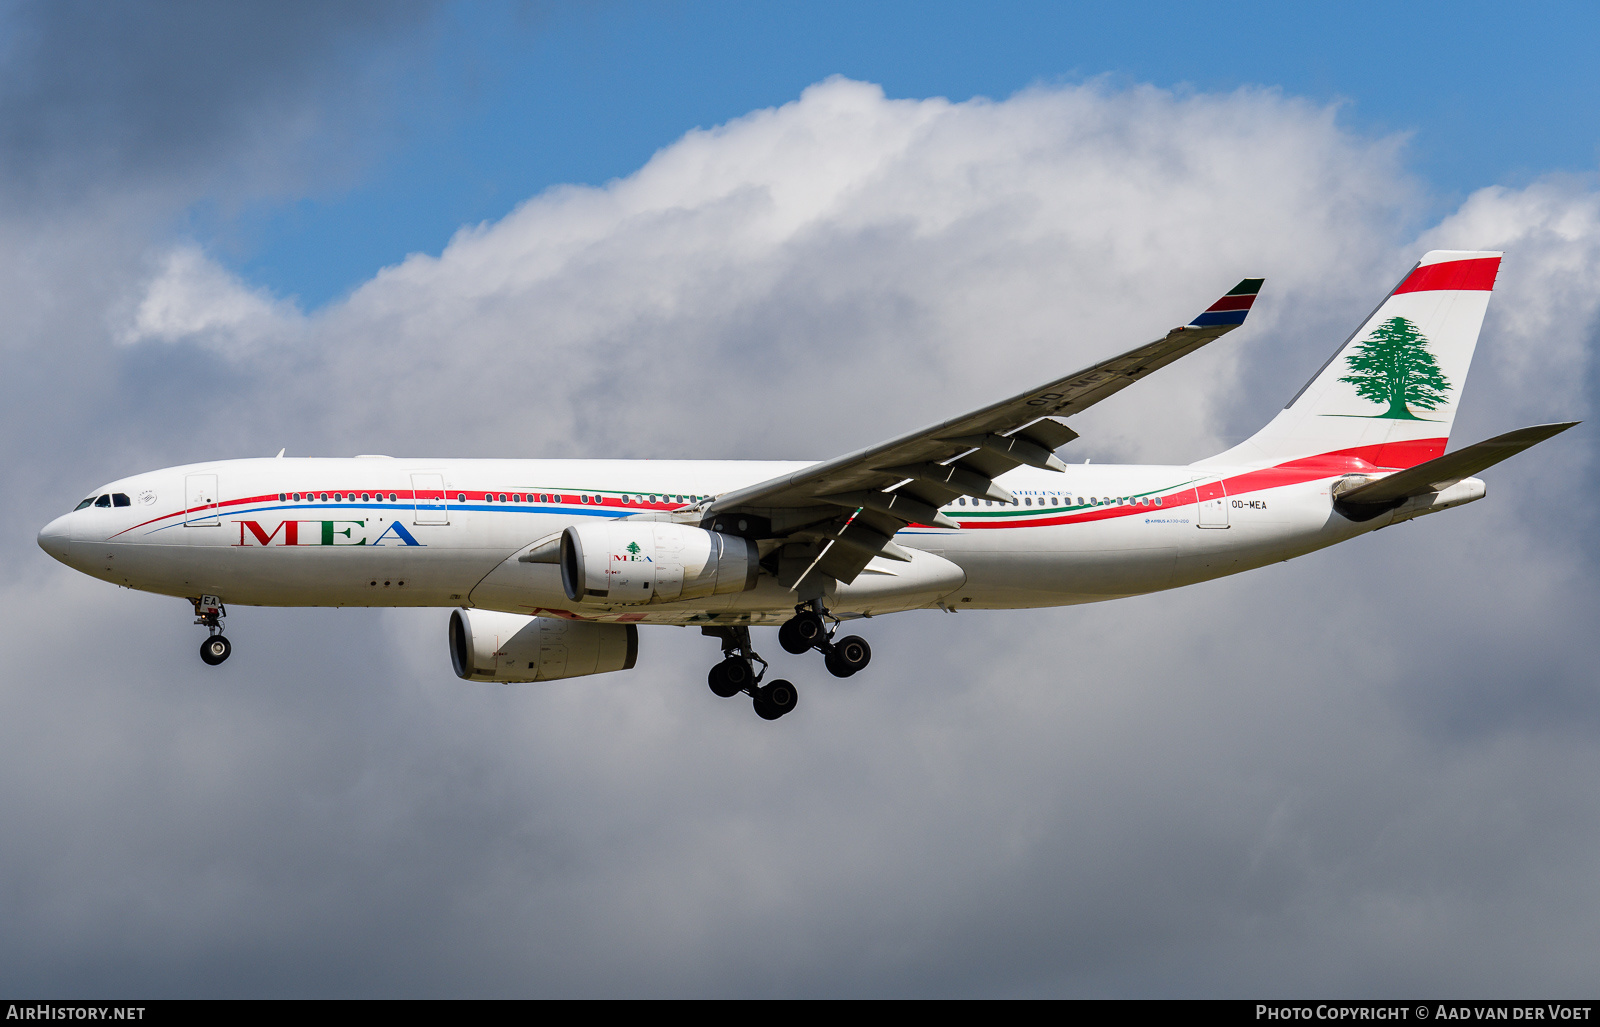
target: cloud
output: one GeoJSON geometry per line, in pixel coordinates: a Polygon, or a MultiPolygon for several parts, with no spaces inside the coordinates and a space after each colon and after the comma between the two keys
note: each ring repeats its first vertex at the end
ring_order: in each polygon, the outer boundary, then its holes
{"type": "Polygon", "coordinates": [[[130,322],[118,333],[119,341],[129,345],[152,341],[170,342],[195,341],[205,344],[224,342],[231,347],[250,346],[270,336],[280,340],[294,330],[297,313],[291,304],[274,300],[265,289],[252,289],[190,245],[166,253],[156,277],[146,286],[130,322]]]}
{"type": "MultiPolygon", "coordinates": [[[[1102,357],[1184,321],[1242,276],[1270,267],[1279,304],[1312,287],[1328,303],[1327,261],[1403,268],[1391,230],[1411,200],[1392,142],[1353,140],[1336,129],[1330,112],[1261,92],[1179,98],[1149,88],[1120,93],[1093,88],[1025,93],[1007,102],[887,101],[878,87],[837,78],[810,88],[799,101],[684,137],[633,175],[602,188],[557,188],[527,202],[496,224],[464,228],[438,256],[415,254],[307,323],[301,349],[326,368],[334,438],[399,432],[390,447],[451,443],[490,453],[515,438],[515,454],[593,451],[634,455],[808,456],[868,442],[919,418],[974,405],[1074,363],[1102,357]],[[715,421],[740,429],[707,436],[696,420],[662,424],[653,405],[593,401],[616,386],[712,400],[715,421]],[[471,402],[489,374],[562,381],[562,387],[471,402]],[[399,422],[387,412],[392,397],[429,388],[462,400],[399,422]],[[1146,306],[1137,320],[1111,298],[1137,294],[1146,306]],[[804,416],[804,410],[856,410],[850,422],[804,416]],[[916,401],[894,409],[881,401],[886,392],[916,401]]],[[[1148,385],[1131,421],[1148,426],[1145,440],[1107,421],[1098,452],[1186,459],[1219,448],[1206,420],[1234,357],[1222,349],[1148,385]]],[[[1320,317],[1289,340],[1322,348],[1320,317]]],[[[1290,349],[1300,365],[1319,357],[1290,349]]]]}
{"type": "MultiPolygon", "coordinates": [[[[463,684],[448,671],[440,611],[232,611],[236,656],[218,672],[200,666],[183,603],[103,588],[12,542],[1,631],[13,668],[0,692],[0,811],[14,840],[0,855],[0,963],[34,992],[155,994],[1194,995],[1580,993],[1592,985],[1596,744],[1592,442],[1575,431],[1494,470],[1488,500],[1295,561],[1187,590],[1077,609],[873,620],[874,666],[844,683],[760,640],[803,693],[797,714],[773,726],[704,688],[714,647],[690,632],[647,629],[634,673],[520,688],[463,684]]],[[[1269,278],[1248,328],[1076,419],[1078,456],[1163,462],[1208,456],[1266,420],[1428,245],[1510,248],[1458,427],[1463,442],[1528,422],[1586,415],[1593,394],[1595,191],[1577,180],[1482,192],[1415,239],[1421,194],[1395,141],[1349,135],[1328,110],[1268,91],[1186,95],[1096,85],[1032,90],[1003,101],[887,100],[875,85],[832,78],[789,104],[684,136],[632,175],[598,188],[558,187],[376,275],[344,300],[307,315],[228,274],[190,246],[112,265],[119,286],[84,313],[38,311],[40,339],[99,324],[69,350],[105,404],[66,404],[59,350],[25,352],[20,375],[52,383],[20,408],[74,433],[44,449],[57,468],[12,508],[31,526],[112,474],[204,456],[376,452],[471,456],[828,457],[1154,338],[1248,274],[1269,278]],[[142,404],[115,398],[130,380],[146,388],[142,404]]]]}
{"type": "Polygon", "coordinates": [[[353,150],[324,145],[341,133],[367,135],[372,88],[394,73],[397,57],[435,6],[424,2],[320,4],[295,1],[269,5],[174,2],[128,6],[65,1],[8,3],[0,12],[5,41],[0,57],[0,188],[13,199],[55,213],[61,205],[100,201],[110,192],[161,194],[198,186],[237,202],[262,189],[303,188],[334,169],[319,162],[331,151],[348,161],[353,150]]]}

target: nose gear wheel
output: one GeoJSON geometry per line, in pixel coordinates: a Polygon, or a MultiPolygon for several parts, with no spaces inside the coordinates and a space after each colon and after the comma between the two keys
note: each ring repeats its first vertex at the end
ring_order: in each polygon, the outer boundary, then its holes
{"type": "Polygon", "coordinates": [[[200,654],[203,661],[207,664],[213,666],[218,665],[225,661],[231,653],[232,646],[228,639],[219,633],[205,639],[200,648],[200,654]]]}
{"type": "Polygon", "coordinates": [[[208,636],[200,646],[200,654],[204,663],[211,666],[219,665],[231,656],[232,644],[224,635],[222,621],[227,613],[219,598],[212,596],[202,596],[191,600],[195,613],[195,624],[205,626],[208,630],[208,636]]]}

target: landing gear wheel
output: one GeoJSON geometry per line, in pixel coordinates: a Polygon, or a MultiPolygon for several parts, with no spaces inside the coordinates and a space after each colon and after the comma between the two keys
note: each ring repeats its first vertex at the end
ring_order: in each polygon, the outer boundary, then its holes
{"type": "Polygon", "coordinates": [[[827,632],[821,617],[814,612],[804,611],[799,613],[780,627],[779,636],[780,645],[789,653],[798,655],[817,647],[825,641],[827,632]]]}
{"type": "Polygon", "coordinates": [[[871,660],[871,649],[867,641],[859,636],[850,635],[835,644],[825,658],[825,667],[834,676],[842,678],[849,677],[865,668],[871,660]]]}
{"type": "Polygon", "coordinates": [[[753,704],[756,713],[765,720],[776,720],[794,709],[797,702],[797,690],[788,680],[778,679],[757,689],[753,704]]]}
{"type": "Polygon", "coordinates": [[[739,657],[731,657],[714,666],[708,674],[708,684],[713,693],[722,698],[729,698],[743,691],[754,682],[754,673],[749,661],[739,657]]]}
{"type": "Polygon", "coordinates": [[[202,644],[200,648],[200,654],[204,663],[214,666],[222,663],[229,658],[232,648],[231,644],[225,636],[219,634],[208,637],[202,644]]]}

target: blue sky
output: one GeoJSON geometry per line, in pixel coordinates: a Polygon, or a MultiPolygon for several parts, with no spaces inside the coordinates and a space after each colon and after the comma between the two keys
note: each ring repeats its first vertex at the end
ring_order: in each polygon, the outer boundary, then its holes
{"type": "Polygon", "coordinates": [[[458,226],[501,217],[517,203],[558,182],[597,184],[629,173],[686,131],[794,100],[805,86],[836,74],[881,84],[889,97],[1003,98],[1032,84],[1076,83],[1095,78],[1204,92],[1263,87],[1340,108],[1341,123],[1363,134],[1408,136],[1407,161],[1429,189],[1436,214],[1484,185],[1520,185],[1549,172],[1594,173],[1600,160],[1600,91],[1592,65],[1600,13],[1588,4],[1392,3],[1286,4],[843,3],[688,3],[672,2],[557,5],[457,4],[438,12],[428,37],[367,101],[373,114],[338,174],[308,185],[303,195],[278,195],[237,205],[196,204],[184,226],[248,278],[314,308],[414,251],[437,253],[458,226]]]}

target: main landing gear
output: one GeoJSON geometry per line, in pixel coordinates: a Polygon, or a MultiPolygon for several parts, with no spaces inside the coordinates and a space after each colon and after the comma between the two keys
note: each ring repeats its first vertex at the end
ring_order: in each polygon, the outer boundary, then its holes
{"type": "Polygon", "coordinates": [[[725,659],[709,671],[708,683],[713,693],[723,698],[729,698],[742,692],[751,695],[755,712],[765,720],[776,720],[794,709],[798,697],[796,688],[788,680],[778,679],[764,685],[760,685],[769,665],[753,650],[748,627],[703,628],[703,633],[720,638],[725,659]],[[762,665],[760,671],[755,670],[755,663],[762,665]]]}
{"type": "Polygon", "coordinates": [[[871,657],[871,646],[860,636],[850,635],[836,641],[832,640],[839,622],[830,630],[824,622],[825,611],[818,600],[796,606],[796,615],[779,628],[779,642],[785,650],[796,655],[815,649],[823,653],[825,666],[832,675],[842,678],[848,677],[867,667],[871,657]]]}
{"type": "MultiPolygon", "coordinates": [[[[761,685],[769,664],[756,653],[751,644],[749,627],[702,627],[703,633],[720,639],[725,658],[708,673],[708,685],[716,696],[727,698],[742,693],[752,696],[755,712],[765,720],[775,720],[793,710],[797,702],[797,691],[790,681],[779,679],[761,685]]],[[[865,668],[871,659],[871,646],[861,637],[852,635],[833,641],[838,622],[830,630],[824,619],[826,612],[818,600],[796,606],[796,616],[780,627],[778,640],[785,650],[796,655],[815,649],[823,653],[825,666],[835,677],[846,678],[865,668]]]]}
{"type": "Polygon", "coordinates": [[[225,608],[219,598],[212,596],[203,596],[197,599],[192,600],[196,613],[195,623],[207,627],[209,634],[200,647],[200,658],[208,665],[214,666],[222,663],[231,655],[232,645],[223,633],[222,621],[226,614],[225,608]]]}

